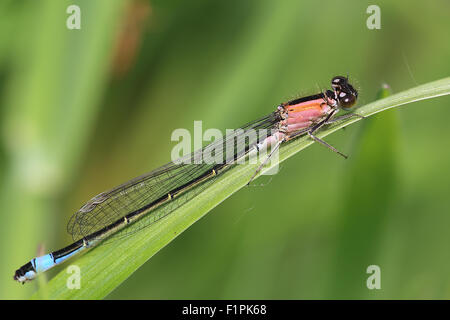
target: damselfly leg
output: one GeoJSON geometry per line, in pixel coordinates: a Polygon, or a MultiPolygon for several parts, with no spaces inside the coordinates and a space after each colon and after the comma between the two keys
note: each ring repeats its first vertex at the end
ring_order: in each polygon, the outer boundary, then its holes
{"type": "Polygon", "coordinates": [[[353,117],[357,117],[361,119],[365,119],[366,117],[363,116],[355,113],[351,113],[347,114],[331,119],[325,123],[326,125],[334,123],[348,119],[353,117]]]}
{"type": "Polygon", "coordinates": [[[257,169],[252,176],[247,184],[247,187],[262,169],[269,161],[272,157],[275,152],[278,152],[278,150],[280,146],[284,141],[285,143],[285,138],[284,138],[279,141],[276,144],[272,149],[270,153],[265,159],[258,167],[257,169]]]}

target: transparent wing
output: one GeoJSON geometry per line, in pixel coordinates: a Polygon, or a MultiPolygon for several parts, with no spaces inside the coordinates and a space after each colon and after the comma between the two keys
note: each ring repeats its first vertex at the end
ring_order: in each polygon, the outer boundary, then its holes
{"type": "MultiPolygon", "coordinates": [[[[279,121],[278,112],[273,113],[253,122],[213,143],[174,162],[169,163],[153,171],[131,180],[108,191],[101,193],[90,200],[84,205],[71,217],[67,227],[69,233],[75,241],[99,230],[113,223],[119,219],[146,206],[167,195],[181,186],[185,185],[217,167],[225,163],[229,164],[243,156],[261,139],[265,137],[264,129],[273,129],[279,121]],[[218,152],[223,155],[220,161],[215,161],[208,163],[194,164],[200,155],[204,156],[205,151],[214,155],[218,152]],[[257,131],[258,135],[248,135],[249,130],[257,131]],[[225,152],[231,145],[234,152],[225,152]]],[[[174,210],[193,198],[215,180],[212,178],[194,189],[194,192],[189,193],[189,197],[181,197],[168,202],[158,210],[150,211],[147,215],[152,215],[152,219],[138,220],[120,231],[120,236],[125,236],[133,233],[168,215],[174,210]]]]}

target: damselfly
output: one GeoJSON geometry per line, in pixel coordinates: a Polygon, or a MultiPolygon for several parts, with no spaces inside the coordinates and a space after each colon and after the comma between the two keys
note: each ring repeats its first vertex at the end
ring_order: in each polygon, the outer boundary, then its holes
{"type": "Polygon", "coordinates": [[[363,117],[352,112],[339,117],[334,117],[340,109],[350,109],[356,102],[358,94],[346,77],[338,76],[331,80],[332,89],[313,95],[282,103],[271,114],[250,123],[234,133],[226,135],[221,139],[177,161],[172,162],[146,174],[129,181],[113,189],[95,196],[84,205],[71,217],[67,228],[75,242],[62,249],[33,259],[15,271],[14,279],[22,283],[32,280],[39,274],[59,264],[73,256],[97,245],[112,235],[119,233],[128,235],[166,216],[191,199],[214,182],[215,178],[234,165],[236,161],[251,154],[270,149],[270,153],[255,172],[250,181],[255,177],[282,143],[307,134],[312,139],[344,157],[345,155],[315,135],[318,130],[325,125],[354,116],[363,117]],[[220,151],[231,144],[233,152],[228,152],[218,161],[199,163],[195,160],[207,150],[220,151]],[[262,135],[258,134],[248,139],[239,139],[252,130],[262,132],[270,131],[270,134],[262,135]],[[145,216],[151,219],[141,219],[145,216]],[[191,196],[180,197],[187,194],[191,196]]]}

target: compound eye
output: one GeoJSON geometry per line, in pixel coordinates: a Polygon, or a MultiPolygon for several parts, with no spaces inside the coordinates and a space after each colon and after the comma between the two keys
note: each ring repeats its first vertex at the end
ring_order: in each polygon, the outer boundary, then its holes
{"type": "Polygon", "coordinates": [[[339,95],[339,104],[342,108],[347,109],[351,108],[356,102],[356,98],[354,95],[345,93],[346,92],[341,92],[339,95]]]}
{"type": "Polygon", "coordinates": [[[340,80],[340,77],[334,77],[332,80],[332,84],[339,84],[340,80]]]}
{"type": "Polygon", "coordinates": [[[332,88],[336,89],[340,88],[339,89],[346,85],[348,83],[346,78],[341,76],[337,76],[333,78],[331,82],[332,88]]]}
{"type": "Polygon", "coordinates": [[[347,82],[347,79],[345,77],[341,76],[336,76],[332,78],[332,84],[341,84],[347,82]]]}

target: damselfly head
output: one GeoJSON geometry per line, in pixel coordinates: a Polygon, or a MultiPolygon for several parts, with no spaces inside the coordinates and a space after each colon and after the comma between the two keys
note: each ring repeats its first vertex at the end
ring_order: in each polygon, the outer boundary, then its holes
{"type": "Polygon", "coordinates": [[[332,79],[331,84],[335,94],[339,107],[342,107],[344,109],[349,109],[354,106],[358,97],[358,93],[356,89],[349,83],[347,77],[337,76],[332,79]]]}

